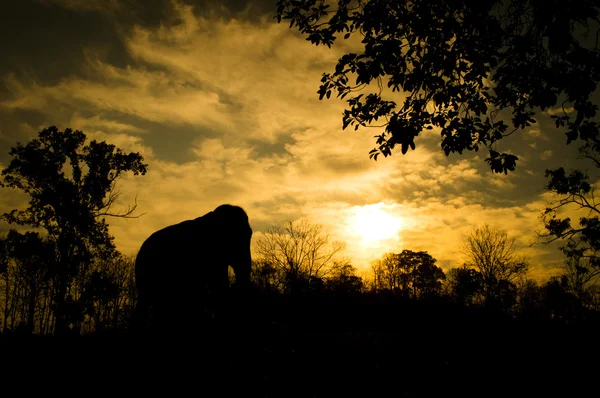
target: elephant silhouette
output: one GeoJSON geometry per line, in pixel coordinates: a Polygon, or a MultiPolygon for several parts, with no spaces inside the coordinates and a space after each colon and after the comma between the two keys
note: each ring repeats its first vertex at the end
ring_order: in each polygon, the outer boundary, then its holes
{"type": "Polygon", "coordinates": [[[251,259],[250,245],[252,233],[247,214],[241,207],[224,204],[203,216],[169,226],[154,233],[144,241],[136,257],[135,276],[138,300],[135,316],[136,327],[146,330],[171,331],[183,331],[198,330],[211,316],[210,308],[226,294],[229,287],[229,265],[234,270],[236,287],[247,287],[250,283],[251,259]]]}

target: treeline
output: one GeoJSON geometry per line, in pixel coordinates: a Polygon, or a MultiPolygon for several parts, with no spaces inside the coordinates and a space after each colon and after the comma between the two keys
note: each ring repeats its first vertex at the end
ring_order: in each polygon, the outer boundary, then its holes
{"type": "Polygon", "coordinates": [[[63,335],[80,331],[85,314],[96,322],[91,328],[97,330],[118,325],[123,315],[133,304],[121,294],[129,288],[128,282],[132,277],[131,269],[118,253],[108,229],[107,217],[132,217],[136,205],[120,212],[112,210],[120,194],[115,188],[116,182],[123,174],[144,175],[147,167],[139,153],[126,153],[110,144],[93,140],[86,144],[86,136],[80,131],[74,131],[68,128],[61,132],[55,126],[42,130],[37,137],[26,144],[19,143],[9,151],[12,161],[1,171],[0,187],[21,191],[29,196],[28,207],[15,210],[0,215],[1,220],[41,232],[18,233],[13,230],[3,239],[0,255],[0,271],[2,279],[2,327],[4,331],[15,330],[63,335]]]}
{"type": "MultiPolygon", "coordinates": [[[[54,334],[56,327],[56,309],[59,284],[59,262],[55,255],[56,251],[54,242],[33,232],[20,233],[12,229],[5,237],[0,238],[0,294],[1,328],[2,332],[31,333],[46,335],[54,334]]],[[[111,330],[126,329],[136,304],[136,297],[133,258],[116,255],[108,259],[95,258],[90,263],[79,266],[66,289],[63,312],[65,320],[70,334],[81,334],[111,330]]]]}
{"type": "Polygon", "coordinates": [[[369,276],[361,277],[353,266],[335,264],[326,277],[304,276],[291,277],[267,262],[256,262],[253,271],[253,279],[256,287],[264,293],[283,296],[322,297],[330,300],[350,298],[358,305],[361,299],[366,303],[374,300],[383,305],[398,303],[398,312],[391,315],[403,319],[402,308],[418,302],[426,303],[429,309],[433,307],[463,309],[475,316],[495,316],[507,319],[540,322],[549,321],[564,324],[600,322],[600,289],[596,283],[583,283],[576,272],[582,273],[584,267],[563,269],[562,273],[545,281],[524,277],[511,282],[505,279],[487,279],[476,269],[465,266],[450,269],[446,272],[435,264],[436,260],[426,252],[403,250],[400,254],[388,253],[373,266],[369,276]]]}
{"type": "Polygon", "coordinates": [[[594,263],[584,258],[568,257],[564,266],[556,270],[556,275],[545,281],[530,277],[530,262],[518,253],[514,239],[509,238],[503,229],[487,225],[475,229],[463,240],[462,251],[467,261],[461,266],[444,271],[427,251],[404,250],[399,253],[387,253],[373,263],[369,273],[361,278],[350,263],[333,260],[326,246],[314,242],[328,242],[328,236],[322,234],[318,226],[311,226],[306,223],[288,223],[285,227],[268,230],[258,241],[259,254],[263,260],[256,263],[253,272],[255,285],[264,291],[293,294],[361,295],[379,301],[388,299],[398,303],[425,302],[435,305],[471,310],[472,314],[479,313],[511,319],[549,321],[566,324],[581,322],[596,322],[600,320],[600,271],[594,263]],[[314,264],[315,259],[321,259],[320,263],[314,264]],[[302,235],[301,241],[293,237],[302,235]]]}
{"type": "MultiPolygon", "coordinates": [[[[529,321],[547,321],[565,324],[600,321],[600,291],[596,283],[590,283],[589,271],[579,264],[564,268],[563,274],[542,282],[523,276],[513,281],[484,276],[484,272],[468,265],[445,271],[436,265],[436,259],[424,251],[404,250],[400,253],[388,253],[373,264],[369,274],[360,276],[356,268],[348,263],[334,261],[322,268],[322,275],[311,275],[300,267],[294,269],[269,262],[263,257],[253,261],[252,274],[253,290],[249,300],[255,307],[262,304],[265,308],[254,308],[249,311],[261,314],[265,323],[293,321],[294,310],[303,310],[302,321],[323,321],[323,313],[329,310],[342,312],[338,314],[329,313],[327,322],[339,322],[340,317],[349,316],[342,323],[355,325],[361,322],[382,323],[374,317],[377,312],[385,312],[386,322],[400,321],[409,317],[425,317],[431,314],[409,314],[419,302],[427,306],[417,308],[438,313],[465,309],[475,323],[477,317],[492,316],[529,321]],[[373,317],[364,318],[367,306],[373,317]]],[[[34,232],[20,233],[13,230],[0,240],[0,299],[1,329],[3,333],[30,333],[48,335],[55,333],[56,261],[51,241],[34,232]]],[[[136,302],[134,258],[117,255],[107,260],[96,259],[85,266],[80,267],[68,287],[64,313],[70,334],[83,334],[128,331],[136,302]]],[[[358,325],[368,330],[370,324],[358,325]]],[[[166,263],[165,272],[171,267],[166,263]]]]}
{"type": "MultiPolygon", "coordinates": [[[[590,185],[578,174],[553,173],[548,189],[562,195],[571,192],[567,199],[544,213],[551,218],[544,220],[550,239],[568,239],[562,250],[566,256],[565,265],[557,276],[542,282],[529,278],[529,262],[518,255],[515,244],[503,230],[488,226],[474,229],[463,243],[464,264],[444,272],[428,252],[407,250],[386,254],[373,264],[369,275],[359,275],[350,260],[340,257],[344,244],[332,241],[318,225],[297,221],[270,228],[255,237],[255,257],[252,271],[253,289],[238,301],[234,288],[223,313],[267,324],[301,323],[361,326],[367,328],[384,320],[413,319],[430,316],[451,318],[490,316],[567,324],[597,321],[600,302],[598,283],[600,268],[596,254],[600,248],[599,224],[596,217],[581,219],[582,229],[574,229],[569,220],[552,216],[557,209],[591,191],[590,185]]],[[[30,196],[29,206],[0,215],[3,221],[43,232],[19,232],[12,230],[0,239],[0,331],[57,335],[127,331],[136,303],[133,260],[119,254],[108,231],[107,217],[134,217],[135,205],[122,212],[112,211],[119,196],[114,184],[122,174],[144,175],[147,167],[138,153],[124,153],[113,145],[92,140],[88,145],[83,132],[51,127],[40,132],[38,138],[10,149],[12,160],[2,172],[1,187],[20,190],[30,196]]],[[[165,264],[165,272],[170,272],[171,264],[165,264]]]]}

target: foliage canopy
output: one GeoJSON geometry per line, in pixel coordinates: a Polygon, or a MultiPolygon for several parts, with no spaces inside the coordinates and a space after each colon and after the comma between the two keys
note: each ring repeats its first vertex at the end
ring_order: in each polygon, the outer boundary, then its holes
{"type": "Polygon", "coordinates": [[[374,263],[372,269],[374,273],[376,289],[383,289],[396,290],[407,296],[412,298],[436,296],[441,292],[442,285],[442,281],[446,280],[446,276],[443,270],[436,265],[436,259],[426,252],[422,251],[416,252],[409,250],[403,250],[400,254],[388,253],[379,260],[374,263]]]}
{"type": "Polygon", "coordinates": [[[495,173],[515,170],[517,156],[499,151],[496,145],[501,139],[536,122],[536,112],[560,105],[564,112],[554,116],[557,128],[566,128],[567,144],[579,138],[585,143],[600,147],[598,124],[594,119],[598,108],[591,100],[600,76],[600,54],[598,50],[599,6],[598,0],[436,0],[428,1],[338,0],[336,10],[326,0],[278,0],[276,20],[287,20],[315,45],[324,44],[330,47],[342,34],[345,40],[354,35],[361,35],[361,52],[343,54],[332,73],[324,73],[318,93],[320,99],[329,98],[333,92],[342,99],[348,97],[342,128],[379,125],[383,130],[376,138],[376,146],[370,153],[371,157],[389,156],[398,145],[403,153],[415,148],[415,139],[423,130],[440,129],[441,145],[446,155],[486,147],[489,151],[488,164],[495,173]],[[406,98],[401,105],[386,98],[390,91],[406,93],[406,98]],[[377,85],[375,93],[356,93],[377,85]]]}
{"type": "Polygon", "coordinates": [[[42,130],[37,138],[24,145],[19,143],[8,152],[13,158],[1,174],[0,186],[20,190],[30,196],[29,206],[23,210],[16,209],[0,216],[10,223],[44,228],[47,232],[47,237],[56,247],[56,264],[52,273],[55,291],[57,333],[64,327],[64,305],[68,289],[82,266],[89,265],[94,258],[111,259],[117,254],[104,216],[130,217],[136,206],[122,213],[115,213],[110,210],[120,195],[115,190],[116,182],[123,173],[131,172],[135,175],[146,174],[147,167],[139,153],[126,153],[110,144],[93,140],[85,146],[86,137],[83,132],[68,128],[61,132],[53,126],[42,130]]]}

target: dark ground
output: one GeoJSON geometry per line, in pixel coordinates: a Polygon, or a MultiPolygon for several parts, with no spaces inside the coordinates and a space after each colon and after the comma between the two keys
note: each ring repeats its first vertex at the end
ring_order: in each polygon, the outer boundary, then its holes
{"type": "MultiPolygon", "coordinates": [[[[441,332],[429,335],[411,336],[397,332],[311,332],[252,335],[232,333],[174,340],[138,339],[131,337],[33,338],[5,338],[2,343],[4,386],[16,385],[24,392],[40,391],[66,394],[105,391],[114,393],[157,394],[163,392],[175,397],[193,391],[209,396],[228,396],[239,389],[253,396],[274,397],[296,396],[311,397],[346,396],[390,396],[413,397],[469,396],[479,397],[498,396],[567,396],[597,396],[598,364],[597,347],[590,347],[589,354],[579,351],[584,345],[567,335],[562,337],[573,339],[569,349],[559,349],[566,344],[556,342],[562,336],[531,334],[519,344],[512,337],[500,342],[493,341],[493,335],[482,338],[465,339],[441,332]]],[[[596,346],[597,340],[587,340],[587,345],[596,346]]]]}
{"type": "Polygon", "coordinates": [[[125,333],[112,335],[75,337],[3,336],[0,340],[0,361],[2,365],[2,391],[29,395],[37,391],[45,395],[110,395],[225,396],[236,395],[270,397],[316,397],[349,396],[386,397],[598,397],[600,335],[596,326],[507,320],[501,317],[456,313],[447,309],[408,308],[393,315],[381,306],[365,308],[350,307],[327,311],[287,305],[284,311],[246,317],[236,314],[235,318],[208,332],[184,335],[175,330],[171,336],[139,336],[125,333]]]}

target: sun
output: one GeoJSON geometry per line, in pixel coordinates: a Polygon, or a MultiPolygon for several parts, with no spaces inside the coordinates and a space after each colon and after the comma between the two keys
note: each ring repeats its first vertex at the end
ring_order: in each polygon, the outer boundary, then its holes
{"type": "Polygon", "coordinates": [[[382,208],[383,204],[378,202],[378,204],[368,205],[357,208],[352,221],[354,232],[362,238],[364,243],[371,243],[388,239],[396,236],[403,226],[403,222],[401,218],[388,213],[382,208]]]}

